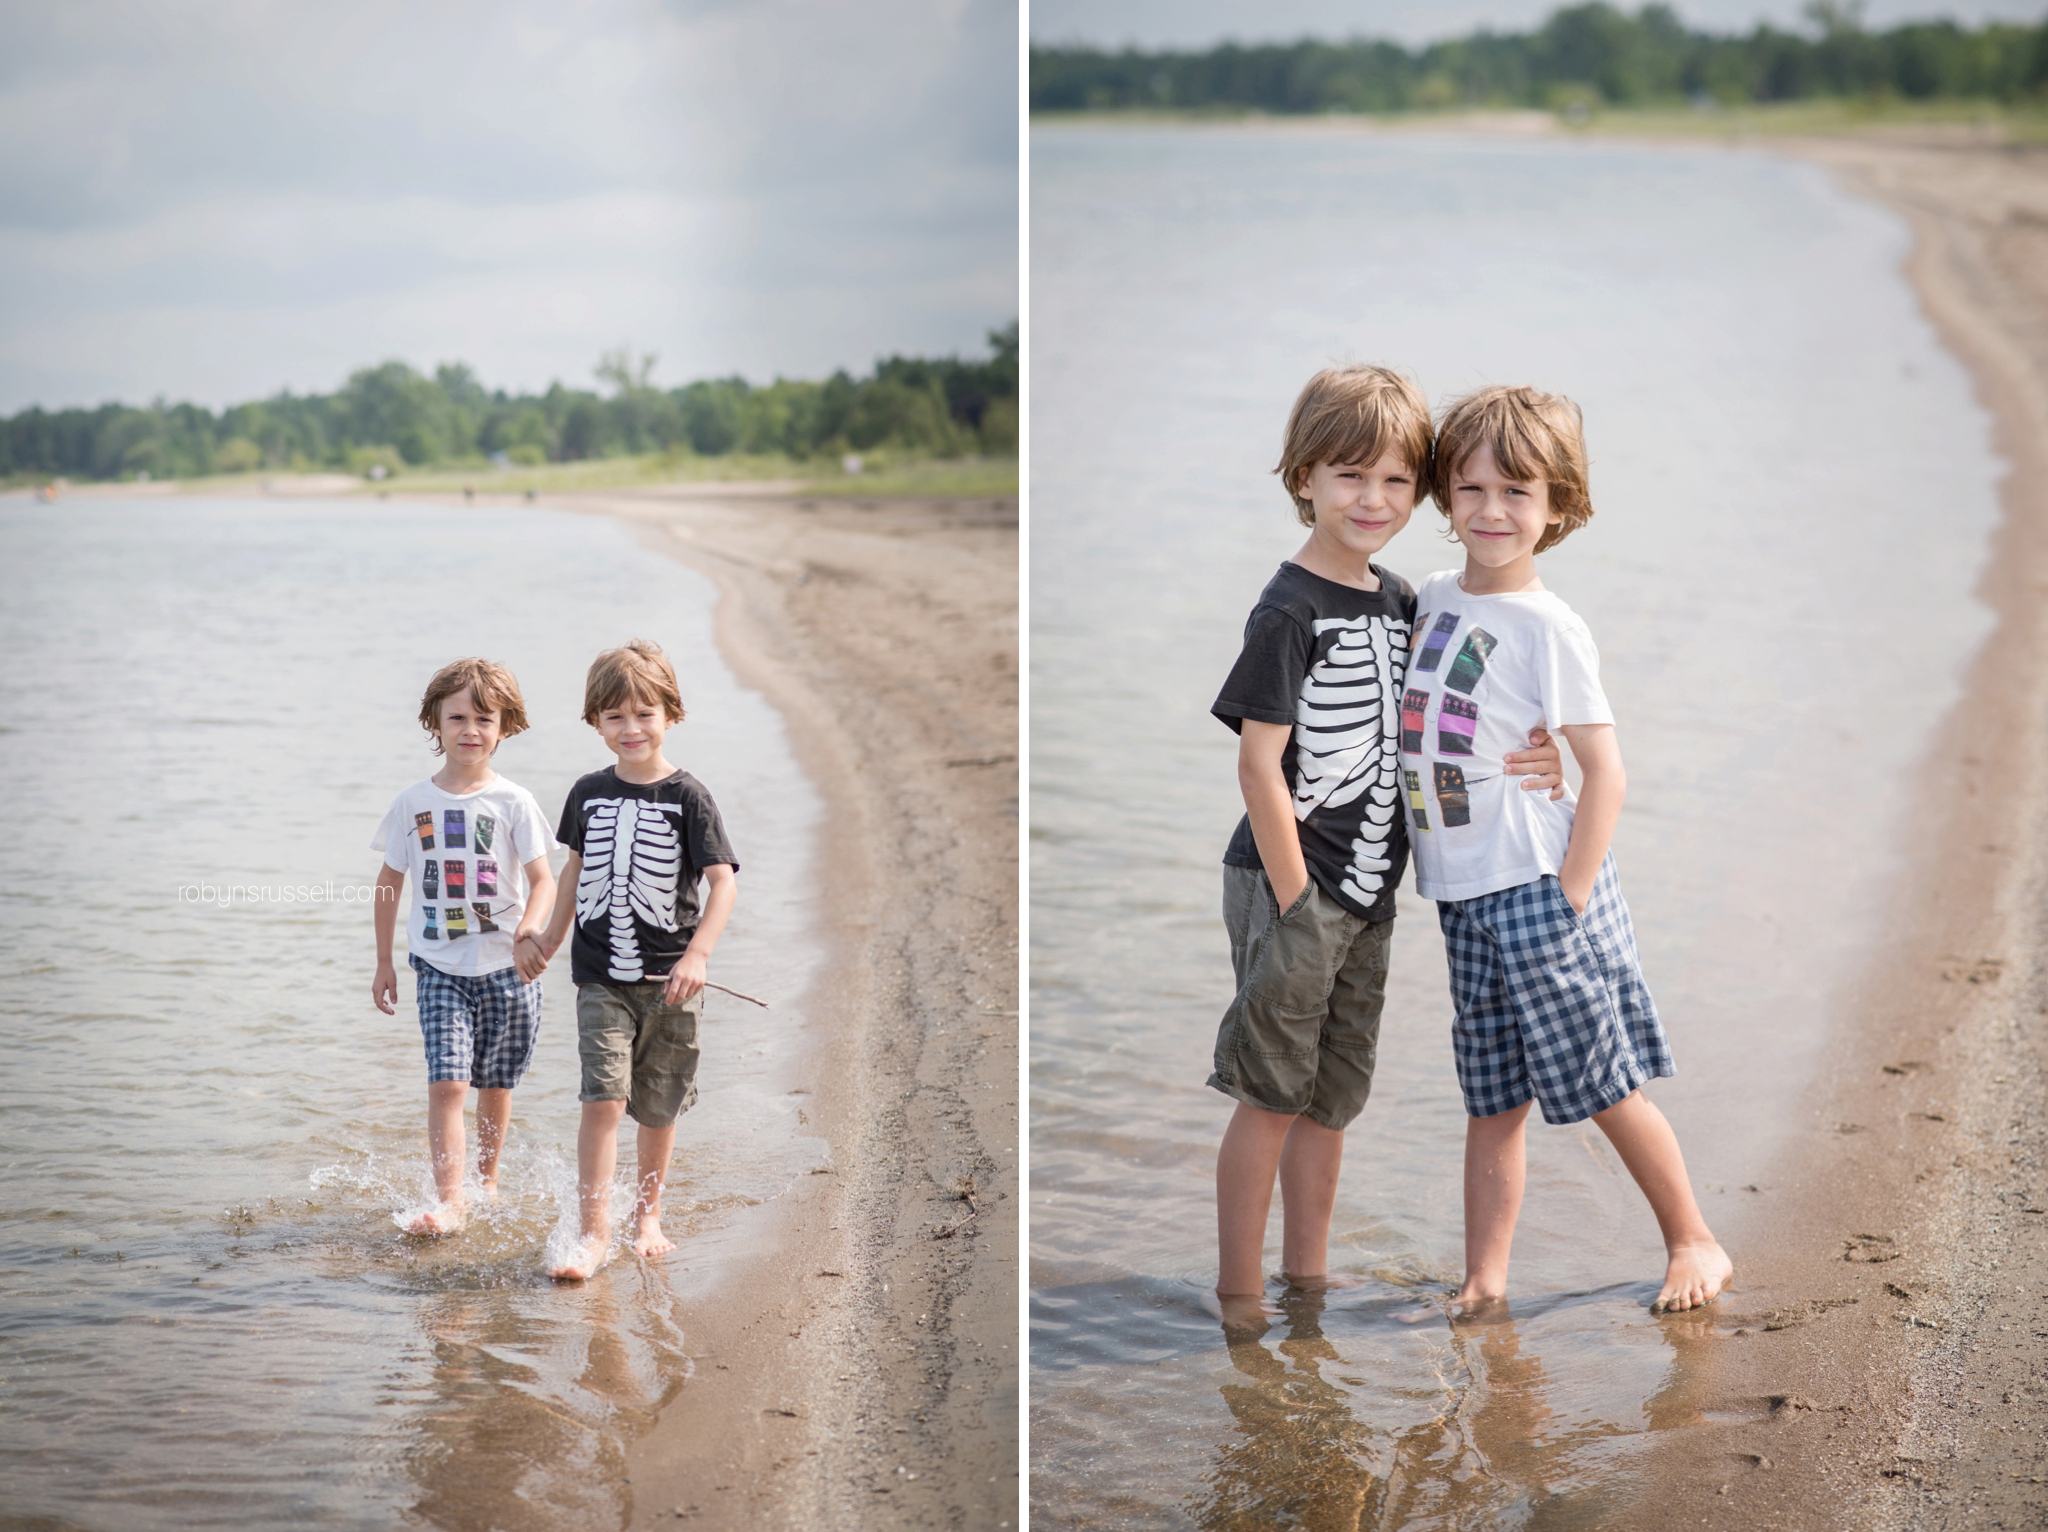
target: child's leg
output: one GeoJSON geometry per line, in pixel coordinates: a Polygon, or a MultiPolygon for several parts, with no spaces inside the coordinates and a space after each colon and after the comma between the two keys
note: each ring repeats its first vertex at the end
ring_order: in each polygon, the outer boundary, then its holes
{"type": "Polygon", "coordinates": [[[1638,1091],[1592,1119],[1605,1133],[1651,1205],[1666,1243],[1668,1260],[1664,1284],[1651,1309],[1656,1313],[1685,1310],[1703,1305],[1718,1295],[1732,1273],[1732,1264],[1705,1223],[1694,1198],[1675,1133],[1659,1109],[1638,1091]]]}
{"type": "Polygon", "coordinates": [[[1275,1179],[1295,1116],[1267,1111],[1239,1101],[1219,1148],[1216,1172],[1220,1269],[1217,1291],[1223,1295],[1258,1295],[1264,1289],[1263,1246],[1275,1179]]]}
{"type": "Polygon", "coordinates": [[[604,1265],[611,1238],[609,1208],[612,1180],[616,1166],[616,1143],[618,1127],[627,1105],[623,1099],[584,1101],[578,1135],[578,1189],[580,1238],[568,1257],[547,1271],[553,1278],[578,1280],[588,1278],[604,1265]]]}
{"type": "Polygon", "coordinates": [[[660,1224],[661,1198],[676,1132],[675,1124],[660,1128],[639,1127],[637,1135],[637,1191],[635,1209],[636,1225],[632,1248],[642,1258],[660,1257],[674,1250],[673,1242],[664,1236],[660,1224]]]}
{"type": "Polygon", "coordinates": [[[508,1129],[512,1091],[508,1088],[478,1088],[477,1095],[478,1164],[480,1181],[486,1192],[495,1193],[497,1185],[498,1162],[508,1129]]]}
{"type": "Polygon", "coordinates": [[[1530,1103],[1487,1117],[1469,1117],[1464,1172],[1466,1276],[1453,1302],[1467,1304],[1504,1297],[1512,1239],[1523,1197],[1526,1177],[1526,1144],[1524,1130],[1530,1103]]]}
{"type": "Polygon", "coordinates": [[[447,1234],[461,1228],[465,1220],[463,1181],[465,1166],[464,1109],[470,1086],[467,1081],[434,1081],[429,1084],[429,1142],[437,1205],[421,1213],[405,1229],[410,1234],[447,1234]]]}
{"type": "Polygon", "coordinates": [[[1286,1135],[1279,1161],[1279,1176],[1283,1205],[1283,1272],[1291,1278],[1315,1278],[1327,1274],[1329,1235],[1333,1219],[1345,1135],[1303,1116],[1295,1118],[1286,1135]]]}

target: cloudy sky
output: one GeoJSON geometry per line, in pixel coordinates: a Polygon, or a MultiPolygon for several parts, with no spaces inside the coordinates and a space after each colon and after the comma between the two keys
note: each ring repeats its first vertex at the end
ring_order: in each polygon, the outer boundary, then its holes
{"type": "MultiPolygon", "coordinates": [[[[1565,0],[1032,0],[1029,26],[1034,42],[1082,41],[1098,45],[1200,48],[1228,39],[1247,41],[1293,40],[1305,36],[1340,38],[1361,35],[1390,37],[1413,44],[1465,33],[1485,24],[1496,30],[1524,30],[1560,7],[1565,0]]],[[[2042,0],[1870,0],[1865,11],[1866,24],[1884,26],[1906,19],[1946,16],[1972,22],[1994,17],[2038,21],[2048,9],[2042,0]]],[[[1706,29],[1746,31],[1760,19],[1786,27],[1801,26],[1805,0],[1674,0],[1674,7],[1689,24],[1706,29]]],[[[1621,0],[1622,9],[1636,11],[1641,0],[1621,0]]]]}
{"type": "Polygon", "coordinates": [[[658,383],[736,372],[758,379],[864,369],[881,353],[981,352],[984,334],[1017,315],[1017,0],[381,0],[319,5],[280,0],[0,0],[0,409],[167,397],[211,403],[334,387],[353,368],[396,356],[422,367],[463,359],[491,386],[588,385],[599,353],[622,343],[659,354],[658,383]]]}

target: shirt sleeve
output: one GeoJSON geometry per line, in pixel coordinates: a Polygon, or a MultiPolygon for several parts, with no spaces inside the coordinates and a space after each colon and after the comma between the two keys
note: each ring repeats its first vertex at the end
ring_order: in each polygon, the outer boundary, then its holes
{"type": "Polygon", "coordinates": [[[519,863],[523,866],[536,858],[545,857],[555,847],[555,838],[550,832],[537,801],[531,794],[522,791],[518,801],[518,818],[512,828],[515,850],[519,863]]]}
{"type": "Polygon", "coordinates": [[[1614,718],[1598,676],[1598,652],[1587,627],[1577,621],[1545,628],[1535,658],[1538,688],[1546,726],[1552,730],[1575,725],[1613,724],[1614,718]]]}
{"type": "Polygon", "coordinates": [[[717,864],[727,865],[737,872],[739,863],[728,838],[715,802],[706,790],[686,794],[683,804],[685,839],[689,865],[698,870],[717,864]]]}
{"type": "Polygon", "coordinates": [[[1295,619],[1277,607],[1261,605],[1248,618],[1242,650],[1210,712],[1238,734],[1243,720],[1286,726],[1296,723],[1301,691],[1313,659],[1313,639],[1295,619]]]}
{"type": "Polygon", "coordinates": [[[410,866],[410,849],[405,832],[410,829],[410,821],[402,814],[406,796],[402,793],[391,805],[370,842],[370,848],[384,853],[384,864],[396,872],[407,872],[410,866]]]}
{"type": "Polygon", "coordinates": [[[560,821],[555,833],[556,841],[580,856],[583,848],[583,829],[581,812],[582,800],[580,784],[572,787],[565,800],[560,821]]]}

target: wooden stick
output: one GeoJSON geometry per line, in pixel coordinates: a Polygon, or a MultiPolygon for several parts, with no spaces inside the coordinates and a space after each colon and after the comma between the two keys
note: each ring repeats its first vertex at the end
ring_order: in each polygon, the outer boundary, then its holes
{"type": "Polygon", "coordinates": [[[706,979],[705,988],[714,989],[764,1008],[769,1008],[767,1002],[744,992],[706,979]]]}

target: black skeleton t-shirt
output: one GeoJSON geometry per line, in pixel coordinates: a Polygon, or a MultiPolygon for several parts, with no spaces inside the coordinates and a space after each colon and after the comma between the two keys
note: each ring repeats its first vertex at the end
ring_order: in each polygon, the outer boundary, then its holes
{"type": "MultiPolygon", "coordinates": [[[[1308,872],[1322,891],[1370,922],[1390,918],[1409,849],[1400,804],[1400,701],[1415,610],[1415,590],[1399,577],[1373,565],[1382,589],[1373,593],[1330,581],[1288,561],[1280,566],[1247,619],[1241,653],[1210,711],[1236,733],[1246,719],[1293,728],[1281,758],[1308,872]]],[[[1227,865],[1258,869],[1262,865],[1247,815],[1240,820],[1223,859],[1227,865]]]]}
{"type": "Polygon", "coordinates": [[[581,777],[568,794],[556,838],[581,856],[572,941],[572,975],[574,983],[638,984],[664,981],[696,932],[699,915],[698,885],[704,868],[719,863],[739,868],[714,800],[700,782],[681,770],[654,784],[629,783],[610,767],[581,777]]]}

